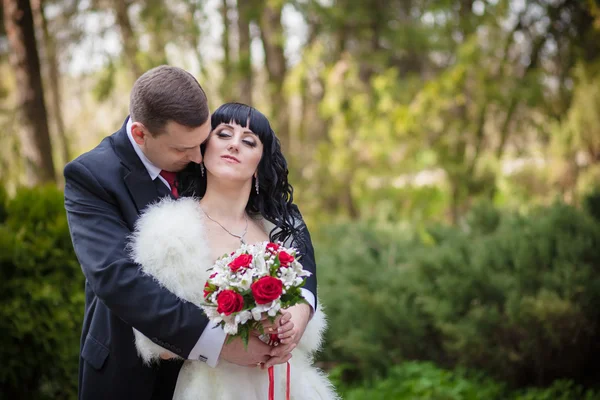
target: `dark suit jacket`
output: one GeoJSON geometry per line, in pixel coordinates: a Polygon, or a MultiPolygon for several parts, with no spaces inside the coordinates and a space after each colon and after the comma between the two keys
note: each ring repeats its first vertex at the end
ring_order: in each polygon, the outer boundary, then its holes
{"type": "MultiPolygon", "coordinates": [[[[65,206],[74,249],[86,278],[85,289],[86,302],[81,341],[79,380],[79,399],[129,399],[171,399],[181,361],[164,361],[157,365],[145,366],[136,352],[132,327],[137,329],[154,342],[186,359],[209,321],[202,311],[191,303],[183,302],[170,292],[158,285],[151,277],[143,275],[136,264],[129,259],[126,244],[141,211],[149,204],[170,193],[160,179],[153,182],[127,137],[126,120],[121,129],[111,136],[104,139],[96,148],[80,156],[65,167],[65,206]]],[[[304,267],[314,273],[305,287],[316,295],[316,280],[314,254],[308,230],[303,231],[306,247],[300,250],[304,267]]]]}

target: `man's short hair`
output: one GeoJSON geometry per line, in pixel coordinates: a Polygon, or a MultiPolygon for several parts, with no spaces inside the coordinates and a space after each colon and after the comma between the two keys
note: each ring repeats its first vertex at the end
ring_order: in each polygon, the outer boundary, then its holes
{"type": "Polygon", "coordinates": [[[131,92],[129,109],[132,120],[143,124],[154,136],[162,134],[167,123],[172,121],[190,128],[194,128],[202,125],[208,120],[209,112],[206,94],[196,79],[188,72],[180,68],[163,65],[149,70],[139,77],[136,81],[131,92]]]}

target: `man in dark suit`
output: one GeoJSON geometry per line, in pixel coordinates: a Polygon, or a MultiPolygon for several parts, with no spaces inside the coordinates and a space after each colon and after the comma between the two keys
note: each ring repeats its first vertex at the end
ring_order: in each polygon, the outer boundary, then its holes
{"type": "MultiPolygon", "coordinates": [[[[65,206],[74,247],[86,279],[85,288],[86,302],[81,341],[79,380],[79,399],[144,400],[171,399],[182,361],[165,360],[150,366],[144,364],[136,352],[132,326],[154,342],[183,358],[205,362],[214,368],[220,358],[240,365],[253,366],[262,363],[269,365],[285,362],[291,357],[292,344],[272,348],[253,336],[246,351],[239,340],[226,344],[223,329],[213,329],[203,312],[193,304],[184,302],[142,273],[127,255],[126,243],[139,215],[147,205],[164,196],[178,196],[173,177],[191,162],[201,163],[200,144],[206,140],[210,131],[209,109],[204,91],[192,75],[178,68],[161,66],[147,72],[136,81],[130,97],[130,116],[119,131],[103,140],[97,147],[65,166],[65,206]]],[[[305,297],[311,305],[294,315],[293,320],[302,333],[315,306],[316,273],[307,282],[305,297]]],[[[304,230],[306,246],[303,261],[304,268],[316,272],[312,246],[308,232],[304,230]]]]}

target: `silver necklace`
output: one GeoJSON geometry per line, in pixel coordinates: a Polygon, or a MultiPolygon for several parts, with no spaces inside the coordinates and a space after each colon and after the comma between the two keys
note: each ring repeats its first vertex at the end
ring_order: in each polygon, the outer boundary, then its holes
{"type": "Polygon", "coordinates": [[[213,218],[201,208],[204,213],[209,219],[217,224],[230,235],[239,239],[241,243],[242,244],[246,244],[244,238],[247,232],[248,226],[248,218],[246,213],[245,215],[245,221],[246,223],[245,228],[242,234],[240,235],[235,234],[231,232],[221,224],[213,218]]]}

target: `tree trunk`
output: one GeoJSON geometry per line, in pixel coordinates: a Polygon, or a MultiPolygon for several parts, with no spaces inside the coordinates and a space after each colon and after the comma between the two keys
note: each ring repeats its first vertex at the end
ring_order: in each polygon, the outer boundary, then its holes
{"type": "Polygon", "coordinates": [[[58,61],[56,55],[56,45],[49,32],[47,21],[44,11],[44,0],[31,0],[32,8],[35,22],[40,29],[43,41],[43,48],[45,49],[46,71],[46,81],[49,85],[51,101],[49,108],[53,118],[56,128],[56,132],[61,143],[62,162],[65,164],[71,160],[70,144],[67,136],[61,108],[62,103],[60,86],[61,78],[58,66],[58,61]]]}
{"type": "Polygon", "coordinates": [[[43,92],[40,69],[40,64],[35,35],[32,11],[29,0],[3,0],[4,21],[11,50],[10,55],[10,62],[15,72],[18,91],[18,102],[21,113],[21,123],[24,134],[21,141],[24,155],[26,160],[27,178],[29,184],[35,184],[56,181],[51,144],[48,127],[47,115],[43,92]]]}
{"type": "Polygon", "coordinates": [[[142,69],[137,59],[137,40],[131,24],[128,12],[129,3],[124,0],[113,0],[114,12],[115,10],[117,23],[120,29],[122,39],[125,53],[124,56],[134,80],[136,80],[142,73],[142,69]]]}
{"type": "Polygon", "coordinates": [[[163,0],[146,0],[144,5],[145,9],[142,13],[142,18],[144,21],[145,29],[150,35],[150,51],[149,58],[152,66],[168,64],[168,60],[166,52],[166,37],[165,32],[169,32],[171,28],[168,23],[169,17],[168,13],[165,16],[165,8],[166,6],[163,0]]]}
{"type": "Polygon", "coordinates": [[[222,0],[221,9],[221,13],[223,26],[222,45],[224,54],[223,65],[223,79],[221,87],[222,96],[224,101],[227,102],[234,100],[234,93],[232,93],[232,71],[230,43],[230,21],[228,15],[229,7],[226,0],[222,0]]]}
{"type": "Polygon", "coordinates": [[[289,130],[289,119],[288,102],[283,90],[283,86],[287,68],[284,53],[284,36],[281,22],[282,2],[266,1],[263,8],[259,23],[265,55],[265,63],[267,68],[269,80],[269,87],[271,95],[272,111],[275,121],[275,127],[277,135],[281,142],[284,153],[288,152],[290,143],[289,130]]]}
{"type": "Polygon", "coordinates": [[[184,2],[187,8],[187,12],[189,16],[187,20],[186,36],[191,46],[194,50],[198,64],[200,81],[204,80],[208,81],[209,77],[208,74],[208,70],[204,68],[204,60],[203,53],[200,49],[200,43],[201,31],[200,26],[204,21],[196,21],[196,14],[199,13],[203,16],[202,7],[202,0],[185,0],[184,2]]]}
{"type": "Polygon", "coordinates": [[[251,53],[250,44],[251,40],[250,35],[250,16],[253,4],[247,1],[237,1],[238,27],[239,38],[238,43],[238,97],[240,102],[250,105],[252,104],[252,74],[251,53]]]}

